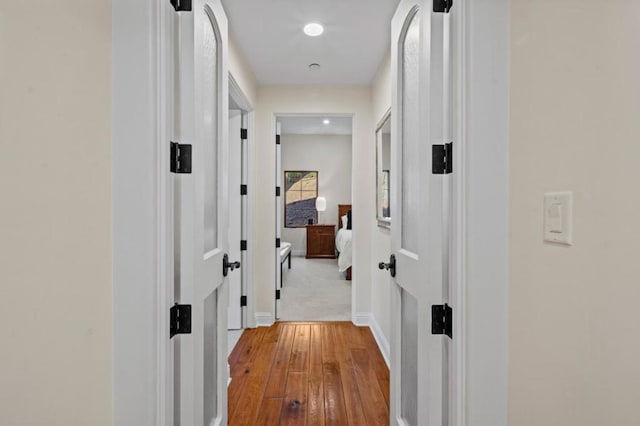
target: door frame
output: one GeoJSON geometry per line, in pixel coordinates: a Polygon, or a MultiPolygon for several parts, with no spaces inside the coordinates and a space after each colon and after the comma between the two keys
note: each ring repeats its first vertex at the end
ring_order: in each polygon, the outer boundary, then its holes
{"type": "Polygon", "coordinates": [[[242,310],[242,328],[253,328],[256,326],[255,321],[255,316],[252,314],[255,310],[254,286],[253,273],[254,246],[251,242],[254,228],[253,214],[254,204],[254,199],[250,194],[254,180],[254,152],[250,148],[255,142],[255,137],[254,133],[255,125],[255,112],[253,106],[233,75],[229,71],[229,95],[239,107],[243,114],[247,116],[246,122],[247,134],[247,150],[241,154],[248,156],[242,158],[243,164],[247,164],[247,182],[249,195],[246,198],[247,210],[243,212],[242,225],[246,224],[246,229],[243,230],[248,239],[246,254],[246,261],[241,265],[242,277],[242,294],[247,296],[247,304],[242,310]]]}
{"type": "MultiPolygon", "coordinates": [[[[113,224],[113,421],[115,426],[166,426],[168,421],[165,381],[170,363],[163,350],[168,341],[168,311],[161,290],[163,283],[171,278],[170,267],[166,254],[169,220],[165,213],[169,187],[165,166],[168,162],[167,133],[163,105],[168,80],[162,66],[167,39],[165,2],[131,2],[127,0],[112,0],[112,62],[113,224]]],[[[458,254],[456,272],[462,283],[460,297],[463,307],[455,318],[457,330],[464,330],[465,336],[461,341],[468,356],[457,359],[459,392],[464,392],[465,401],[456,424],[489,424],[500,426],[507,425],[508,211],[508,114],[509,12],[508,0],[488,0],[481,5],[468,0],[458,0],[454,7],[460,7],[462,23],[458,29],[462,46],[457,53],[465,71],[456,83],[462,97],[460,139],[455,161],[466,176],[455,184],[458,208],[455,221],[460,227],[454,243],[458,254]]],[[[248,326],[255,326],[253,308],[249,305],[248,326]]],[[[253,291],[251,276],[249,291],[253,291]]]]}

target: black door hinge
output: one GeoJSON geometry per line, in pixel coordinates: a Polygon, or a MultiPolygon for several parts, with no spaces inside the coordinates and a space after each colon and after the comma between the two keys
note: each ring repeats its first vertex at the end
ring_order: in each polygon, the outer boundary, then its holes
{"type": "Polygon", "coordinates": [[[248,130],[243,128],[241,130],[241,139],[244,140],[248,139],[248,130]]]}
{"type": "Polygon", "coordinates": [[[242,195],[247,195],[248,191],[248,186],[245,184],[241,184],[240,193],[242,195]]]}
{"type": "Polygon", "coordinates": [[[241,240],[240,245],[241,252],[242,251],[246,251],[247,249],[247,244],[248,244],[247,240],[241,240]]]}
{"type": "Polygon", "coordinates": [[[276,187],[276,195],[278,198],[281,194],[281,189],[278,185],[278,187],[276,187]]]}
{"type": "Polygon", "coordinates": [[[171,173],[188,174],[192,173],[192,145],[188,144],[180,144],[175,142],[171,142],[170,147],[170,169],[171,173]]]}
{"type": "Polygon", "coordinates": [[[242,307],[247,306],[247,296],[241,296],[240,301],[240,306],[242,307]]]}
{"type": "Polygon", "coordinates": [[[276,290],[276,300],[279,300],[280,298],[280,290],[278,290],[280,289],[276,290]]]}
{"type": "Polygon", "coordinates": [[[176,11],[192,11],[192,0],[170,0],[171,5],[172,4],[176,11]]]}
{"type": "Polygon", "coordinates": [[[453,4],[453,0],[434,0],[433,3],[433,12],[440,13],[449,13],[450,10],[453,4]]]}
{"type": "Polygon", "coordinates": [[[276,144],[279,145],[280,143],[280,135],[276,135],[276,144]]]}
{"type": "Polygon", "coordinates": [[[191,305],[181,304],[176,303],[175,305],[170,308],[170,339],[177,334],[191,334],[191,305]]]}
{"type": "Polygon", "coordinates": [[[281,246],[281,242],[280,238],[276,238],[276,248],[282,247],[281,246]]]}
{"type": "Polygon", "coordinates": [[[432,174],[451,174],[453,170],[453,146],[452,142],[442,145],[432,145],[432,174]]]}
{"type": "Polygon", "coordinates": [[[450,338],[452,338],[452,309],[449,305],[445,303],[444,305],[432,305],[432,334],[437,335],[446,335],[450,338]]]}

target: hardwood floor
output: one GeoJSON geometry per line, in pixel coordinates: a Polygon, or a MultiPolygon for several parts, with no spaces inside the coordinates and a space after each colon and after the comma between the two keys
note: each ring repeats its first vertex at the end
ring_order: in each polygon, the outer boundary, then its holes
{"type": "Polygon", "coordinates": [[[228,407],[229,425],[245,426],[252,425],[368,425],[389,425],[389,371],[369,329],[365,327],[357,327],[349,322],[278,322],[270,328],[246,329],[229,357],[232,381],[228,390],[228,407]]]}

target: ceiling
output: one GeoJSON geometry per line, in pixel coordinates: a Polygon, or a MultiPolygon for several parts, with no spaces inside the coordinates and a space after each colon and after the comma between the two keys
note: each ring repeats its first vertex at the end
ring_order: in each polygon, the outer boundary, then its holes
{"type": "Polygon", "coordinates": [[[281,134],[327,135],[352,135],[351,117],[312,116],[286,116],[277,118],[281,125],[281,134]],[[324,119],[329,119],[331,123],[327,124],[322,123],[324,119]]]}
{"type": "Polygon", "coordinates": [[[260,85],[370,85],[390,45],[390,22],[399,0],[222,0],[234,38],[251,67],[260,85]],[[309,37],[302,32],[303,25],[311,22],[318,22],[324,26],[324,33],[316,37],[309,37]],[[307,66],[312,63],[320,63],[320,69],[312,70],[307,66]]]}

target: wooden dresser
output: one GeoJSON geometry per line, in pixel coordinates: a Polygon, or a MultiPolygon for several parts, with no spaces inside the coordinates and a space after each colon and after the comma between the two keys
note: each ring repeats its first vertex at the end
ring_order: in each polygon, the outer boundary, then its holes
{"type": "Polygon", "coordinates": [[[335,249],[335,225],[306,225],[306,232],[307,243],[306,254],[306,258],[336,258],[335,249]]]}

